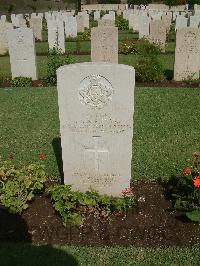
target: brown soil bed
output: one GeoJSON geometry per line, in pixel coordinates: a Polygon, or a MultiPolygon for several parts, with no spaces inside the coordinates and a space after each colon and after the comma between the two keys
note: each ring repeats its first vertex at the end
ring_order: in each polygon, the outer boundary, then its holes
{"type": "MultiPolygon", "coordinates": [[[[136,87],[148,87],[153,88],[157,87],[159,88],[163,87],[178,88],[200,88],[200,83],[190,83],[182,82],[168,81],[165,81],[161,82],[136,82],[136,87]]],[[[32,81],[32,86],[35,87],[47,87],[47,84],[45,80],[35,80],[37,81],[32,81]]],[[[7,88],[12,87],[11,82],[10,80],[6,80],[2,81],[0,79],[0,88],[7,88]]]]}
{"type": "Polygon", "coordinates": [[[200,244],[200,225],[187,221],[181,214],[173,210],[171,202],[165,199],[163,188],[159,185],[155,183],[141,183],[133,186],[134,193],[137,198],[142,197],[137,207],[129,212],[126,216],[120,214],[111,216],[109,220],[105,219],[100,220],[91,216],[87,217],[82,227],[72,226],[64,227],[58,214],[56,214],[49,198],[44,195],[36,197],[27,210],[21,216],[9,214],[1,206],[0,211],[0,241],[13,242],[31,242],[35,244],[62,244],[85,245],[131,245],[143,247],[185,246],[196,244],[200,244]]]}

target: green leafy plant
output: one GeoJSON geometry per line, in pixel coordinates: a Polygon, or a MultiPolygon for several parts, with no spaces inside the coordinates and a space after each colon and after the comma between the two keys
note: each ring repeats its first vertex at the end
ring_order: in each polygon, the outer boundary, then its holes
{"type": "Polygon", "coordinates": [[[46,177],[44,167],[38,164],[32,164],[27,166],[23,166],[21,169],[17,169],[12,163],[11,161],[1,161],[0,164],[0,203],[7,208],[9,212],[14,213],[20,213],[24,210],[28,208],[28,202],[33,199],[34,195],[39,192],[43,189],[44,182],[46,181],[46,177]]]}
{"type": "Polygon", "coordinates": [[[11,80],[11,86],[14,87],[30,87],[32,84],[32,78],[28,77],[15,77],[15,78],[11,80]]]}
{"type": "Polygon", "coordinates": [[[68,223],[79,225],[83,223],[85,215],[92,213],[97,217],[108,217],[109,213],[126,211],[135,205],[135,200],[130,190],[127,190],[123,192],[124,197],[120,198],[117,198],[104,195],[104,196],[100,195],[96,192],[90,191],[83,193],[79,191],[72,191],[71,186],[67,185],[56,185],[48,188],[47,190],[53,202],[54,207],[61,217],[64,225],[68,223]]]}
{"type": "Polygon", "coordinates": [[[129,30],[129,25],[127,20],[122,17],[124,16],[117,16],[116,19],[115,23],[116,27],[118,27],[119,30],[129,30]]]}
{"type": "Polygon", "coordinates": [[[127,37],[121,44],[119,48],[119,53],[124,54],[137,54],[138,52],[138,41],[134,40],[129,40],[127,37]]]}
{"type": "Polygon", "coordinates": [[[63,56],[61,52],[57,49],[53,48],[55,49],[50,50],[48,56],[47,72],[47,76],[46,80],[48,85],[51,86],[52,86],[56,85],[57,81],[57,77],[56,72],[59,67],[65,65],[74,63],[74,59],[70,56],[69,55],[65,56],[63,56]]]}
{"type": "Polygon", "coordinates": [[[151,81],[155,82],[159,81],[163,81],[165,77],[164,74],[164,70],[163,66],[160,61],[156,56],[152,56],[148,57],[145,57],[139,60],[135,67],[136,75],[136,80],[142,82],[147,82],[151,81]]]}
{"type": "Polygon", "coordinates": [[[150,43],[147,39],[143,38],[142,39],[141,38],[137,44],[138,48],[138,52],[139,54],[144,56],[151,55],[157,55],[161,54],[161,49],[159,45],[152,43],[150,43]]]}
{"type": "Polygon", "coordinates": [[[85,31],[80,35],[80,38],[82,41],[91,40],[91,30],[89,29],[85,31]]]}
{"type": "Polygon", "coordinates": [[[195,164],[191,166],[187,166],[183,171],[179,170],[177,171],[177,175],[172,177],[169,181],[168,184],[167,188],[168,192],[171,196],[174,202],[174,207],[179,210],[184,211],[186,216],[191,220],[195,222],[200,222],[200,153],[196,153],[194,154],[195,158],[195,164]]]}
{"type": "Polygon", "coordinates": [[[94,20],[93,15],[94,12],[93,11],[90,15],[89,24],[90,29],[93,27],[97,27],[98,25],[98,21],[94,20]]]}

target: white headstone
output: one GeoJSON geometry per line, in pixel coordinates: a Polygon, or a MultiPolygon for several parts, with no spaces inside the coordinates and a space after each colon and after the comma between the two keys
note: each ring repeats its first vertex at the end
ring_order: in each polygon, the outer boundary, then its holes
{"type": "Polygon", "coordinates": [[[22,17],[18,17],[19,25],[19,27],[27,28],[27,23],[25,19],[23,17],[22,15],[22,17]]]}
{"type": "Polygon", "coordinates": [[[178,81],[195,79],[199,79],[200,61],[200,29],[191,28],[187,27],[189,28],[183,28],[179,30],[177,30],[176,37],[175,61],[174,68],[174,80],[178,81]]]}
{"type": "Polygon", "coordinates": [[[187,23],[188,19],[186,17],[182,16],[178,16],[177,15],[175,28],[176,30],[187,27],[187,23]]]}
{"type": "Polygon", "coordinates": [[[6,22],[6,15],[2,15],[0,21],[2,22],[6,22]]]}
{"type": "Polygon", "coordinates": [[[35,47],[35,41],[32,29],[26,28],[17,28],[19,29],[15,29],[9,30],[7,34],[8,38],[9,50],[11,69],[12,74],[12,78],[19,77],[30,77],[34,80],[38,79],[37,78],[36,62],[35,47]]]}
{"type": "Polygon", "coordinates": [[[146,16],[141,16],[139,19],[139,39],[140,39],[149,35],[149,28],[150,22],[150,18],[146,16]]]}
{"type": "Polygon", "coordinates": [[[195,15],[200,15],[200,5],[196,4],[195,3],[194,8],[195,15]]]}
{"type": "Polygon", "coordinates": [[[111,19],[111,20],[115,21],[115,12],[113,11],[109,11],[109,15],[111,19]]]}
{"type": "Polygon", "coordinates": [[[91,56],[92,62],[105,62],[118,63],[118,29],[115,27],[93,27],[91,31],[91,56]]]}
{"type": "Polygon", "coordinates": [[[66,38],[70,37],[72,38],[76,38],[77,36],[77,22],[75,17],[71,16],[67,16],[67,18],[65,20],[65,32],[66,38]]]}
{"type": "Polygon", "coordinates": [[[13,28],[11,23],[5,22],[0,22],[0,55],[4,55],[8,53],[8,44],[7,35],[7,31],[13,28]]]}
{"type": "Polygon", "coordinates": [[[190,27],[194,28],[198,28],[200,24],[200,14],[199,16],[195,15],[197,16],[190,16],[190,27]]]}
{"type": "Polygon", "coordinates": [[[134,90],[135,76],[135,70],[130,66],[106,63],[84,63],[65,66],[59,68],[57,72],[58,88],[58,95],[60,126],[64,177],[65,184],[72,185],[72,189],[84,192],[91,190],[97,191],[101,194],[105,194],[115,196],[122,196],[122,189],[130,187],[132,150],[133,124],[134,90]]]}
{"type": "Polygon", "coordinates": [[[58,38],[57,36],[58,40],[58,47],[57,45],[58,50],[62,53],[65,53],[65,35],[64,28],[64,24],[62,20],[58,20],[57,23],[57,28],[58,26],[57,32],[58,38]]]}
{"type": "Polygon", "coordinates": [[[135,31],[139,31],[139,20],[140,16],[139,15],[131,14],[129,16],[129,29],[133,29],[135,31]]]}
{"type": "Polygon", "coordinates": [[[48,41],[49,49],[52,50],[53,48],[57,48],[58,40],[57,25],[57,23],[55,19],[49,19],[47,20],[48,34],[48,41]]]}
{"type": "Polygon", "coordinates": [[[34,33],[35,39],[41,41],[42,41],[42,19],[40,17],[36,17],[32,16],[32,18],[30,20],[30,28],[32,28],[34,33]]]}
{"type": "Polygon", "coordinates": [[[94,20],[98,21],[100,18],[100,11],[95,11],[94,14],[94,20]]]}
{"type": "Polygon", "coordinates": [[[11,14],[11,18],[12,24],[14,27],[19,27],[20,25],[19,26],[19,21],[18,17],[14,14],[11,14]]]}
{"type": "Polygon", "coordinates": [[[78,15],[76,16],[77,24],[77,32],[84,32],[84,17],[82,15],[78,15]]]}
{"type": "Polygon", "coordinates": [[[150,34],[148,38],[150,42],[152,42],[160,46],[163,51],[165,51],[166,37],[166,28],[164,22],[161,20],[155,20],[150,22],[150,34]]]}
{"type": "Polygon", "coordinates": [[[115,21],[106,19],[102,19],[98,20],[98,27],[113,26],[114,28],[115,24],[115,21]]]}

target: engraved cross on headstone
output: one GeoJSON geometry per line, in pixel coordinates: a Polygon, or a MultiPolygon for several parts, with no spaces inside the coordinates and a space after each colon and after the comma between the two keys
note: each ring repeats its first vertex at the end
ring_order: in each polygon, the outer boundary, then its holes
{"type": "Polygon", "coordinates": [[[99,139],[102,137],[98,136],[93,136],[94,144],[94,148],[88,149],[90,148],[86,148],[85,151],[86,153],[90,152],[88,153],[92,153],[94,154],[95,170],[98,171],[99,171],[100,161],[100,156],[98,156],[102,153],[108,153],[109,151],[107,149],[103,148],[99,148],[99,139]]]}

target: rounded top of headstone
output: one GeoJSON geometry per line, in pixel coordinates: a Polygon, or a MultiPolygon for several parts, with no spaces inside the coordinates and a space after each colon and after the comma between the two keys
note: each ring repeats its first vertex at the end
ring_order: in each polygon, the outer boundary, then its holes
{"type": "Polygon", "coordinates": [[[64,71],[68,69],[76,69],[82,67],[96,67],[101,66],[101,67],[103,66],[108,68],[109,66],[112,70],[113,67],[118,68],[124,69],[132,71],[134,71],[134,67],[122,64],[113,63],[105,62],[86,62],[82,63],[78,63],[66,65],[62,66],[57,69],[57,74],[64,71]]]}

